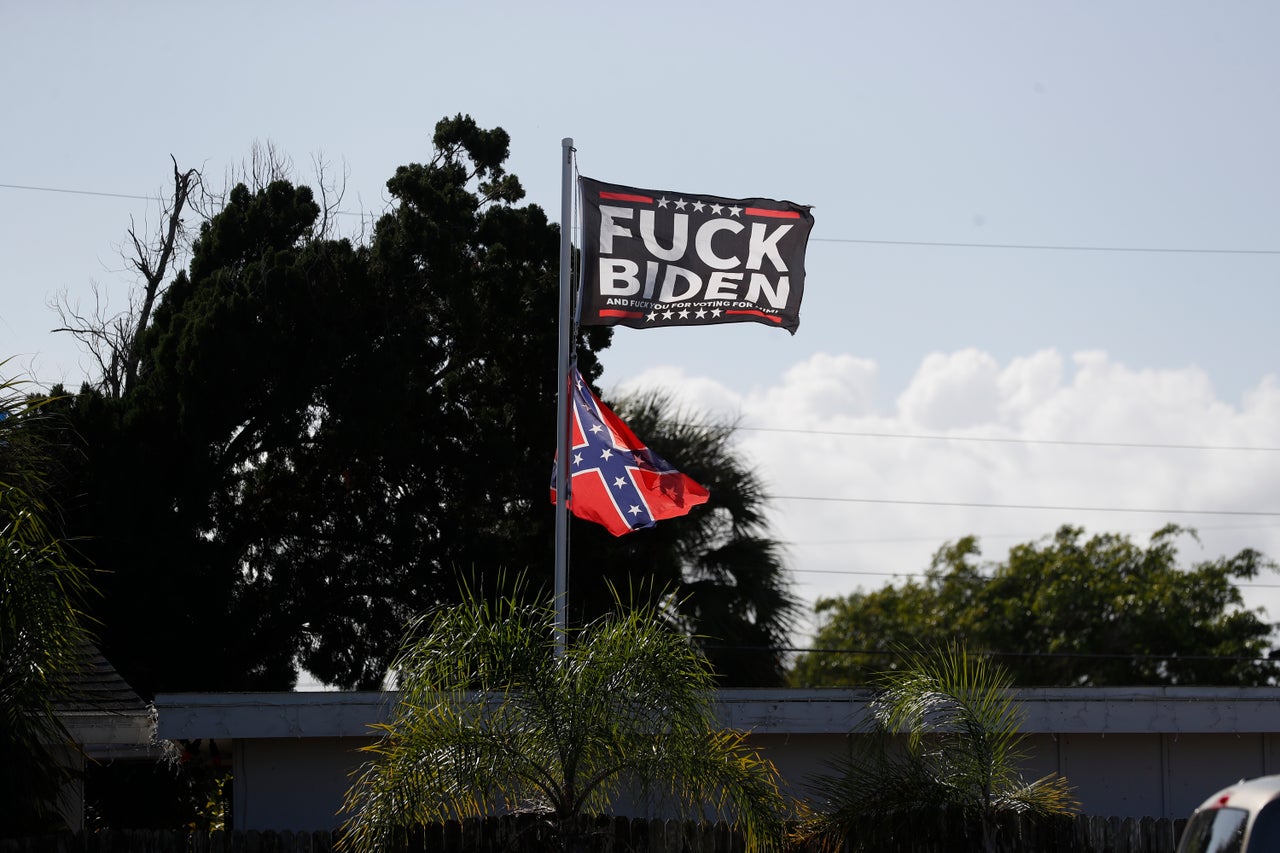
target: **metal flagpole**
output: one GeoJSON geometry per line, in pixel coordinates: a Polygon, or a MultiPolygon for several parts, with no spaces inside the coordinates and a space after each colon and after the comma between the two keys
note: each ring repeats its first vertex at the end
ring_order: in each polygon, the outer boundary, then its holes
{"type": "Polygon", "coordinates": [[[571,328],[570,310],[571,278],[572,172],[573,138],[563,138],[562,143],[562,190],[559,285],[560,289],[557,388],[557,492],[555,528],[555,649],[557,656],[564,652],[567,634],[568,515],[567,506],[570,487],[569,409],[571,398],[568,387],[569,379],[571,328]]]}

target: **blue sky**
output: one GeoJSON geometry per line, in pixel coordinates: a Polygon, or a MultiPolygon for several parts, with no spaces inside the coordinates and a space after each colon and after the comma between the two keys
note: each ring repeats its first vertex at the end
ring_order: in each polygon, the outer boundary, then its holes
{"type": "MultiPolygon", "coordinates": [[[[131,222],[156,224],[154,206],[143,200],[20,189],[34,187],[147,196],[164,190],[172,157],[217,181],[259,141],[291,155],[305,180],[317,155],[348,172],[344,210],[380,212],[385,181],[399,164],[427,159],[434,122],[461,111],[512,134],[511,166],[536,202],[558,215],[560,138],[574,137],[581,173],[609,182],[695,193],[785,198],[815,207],[805,300],[796,337],[761,326],[643,331],[620,329],[605,359],[605,390],[659,384],[681,395],[692,410],[737,414],[745,425],[798,431],[745,431],[743,443],[777,495],[857,499],[848,503],[778,502],[778,536],[791,542],[797,587],[808,600],[921,569],[941,541],[971,532],[987,537],[989,555],[1070,522],[1144,536],[1171,519],[1202,527],[1202,544],[1186,543],[1187,559],[1212,558],[1250,544],[1280,558],[1280,452],[1043,444],[1044,440],[1280,448],[1280,101],[1280,54],[1273,49],[1280,13],[1275,3],[1104,2],[696,3],[348,3],[55,3],[11,5],[0,13],[3,133],[0,145],[0,352],[43,380],[78,380],[81,360],[46,305],[61,291],[87,301],[93,282],[121,309],[131,281],[116,251],[131,222]],[[1229,509],[1270,515],[1132,513],[1131,508],[1229,509]],[[1103,512],[992,509],[990,503],[1103,508],[1103,512]]],[[[1260,587],[1250,602],[1280,604],[1279,590],[1260,587]]]]}

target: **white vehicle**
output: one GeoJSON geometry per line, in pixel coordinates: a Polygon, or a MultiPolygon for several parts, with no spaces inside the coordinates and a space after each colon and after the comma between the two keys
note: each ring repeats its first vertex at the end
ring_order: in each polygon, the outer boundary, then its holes
{"type": "Polygon", "coordinates": [[[1280,774],[1242,781],[1221,790],[1209,797],[1193,814],[1188,822],[1178,847],[1178,853],[1258,853],[1262,851],[1280,851],[1280,774]]]}

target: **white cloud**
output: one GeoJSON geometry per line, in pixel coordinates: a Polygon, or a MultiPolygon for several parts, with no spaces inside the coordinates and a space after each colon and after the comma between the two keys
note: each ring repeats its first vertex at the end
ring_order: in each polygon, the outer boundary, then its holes
{"type": "Polygon", "coordinates": [[[607,398],[611,399],[636,393],[649,389],[661,389],[665,394],[669,394],[677,410],[684,412],[723,419],[735,419],[742,410],[742,396],[712,379],[689,375],[682,367],[658,366],[644,371],[638,375],[615,386],[604,386],[602,390],[607,398]]]}
{"type": "MultiPolygon", "coordinates": [[[[1067,360],[1053,349],[1036,352],[1001,365],[990,353],[968,349],[926,356],[890,411],[875,410],[877,364],[845,355],[819,355],[791,367],[780,384],[739,393],[712,380],[675,369],[654,369],[628,384],[629,389],[658,383],[698,409],[741,413],[743,424],[791,431],[743,430],[740,447],[759,467],[775,500],[776,536],[789,542],[797,590],[806,600],[879,586],[895,574],[920,573],[942,543],[972,532],[980,537],[986,557],[1000,560],[1011,545],[1040,538],[1069,522],[1094,532],[1124,532],[1140,543],[1169,521],[1200,529],[1200,544],[1188,537],[1180,543],[1183,563],[1216,558],[1250,546],[1280,560],[1280,516],[1178,513],[1171,510],[1226,510],[1248,513],[1280,512],[1280,451],[1207,449],[1230,447],[1280,447],[1280,380],[1266,376],[1234,406],[1217,398],[1208,376],[1201,369],[1134,370],[1098,351],[1077,353],[1067,360]],[[1019,510],[972,504],[1021,505],[1019,510]]],[[[1247,593],[1251,605],[1266,605],[1273,620],[1280,620],[1280,590],[1258,588],[1247,593]]],[[[1254,583],[1280,585],[1280,575],[1258,578],[1254,583]]]]}
{"type": "Polygon", "coordinates": [[[1000,370],[993,357],[976,349],[966,349],[951,354],[935,353],[929,354],[898,401],[898,411],[907,424],[926,429],[942,429],[987,423],[998,415],[1000,400],[1000,370]]]}
{"type": "Polygon", "coordinates": [[[1063,359],[1055,350],[1043,350],[1030,356],[1015,358],[1000,374],[998,381],[1002,420],[1018,422],[1029,413],[1033,412],[1060,389],[1063,373],[1063,359]]]}
{"type": "Polygon", "coordinates": [[[794,365],[786,371],[783,385],[753,391],[746,404],[757,413],[769,413],[770,419],[781,419],[793,427],[852,417],[859,417],[873,414],[876,392],[877,368],[873,361],[850,356],[819,353],[805,361],[794,365]]]}

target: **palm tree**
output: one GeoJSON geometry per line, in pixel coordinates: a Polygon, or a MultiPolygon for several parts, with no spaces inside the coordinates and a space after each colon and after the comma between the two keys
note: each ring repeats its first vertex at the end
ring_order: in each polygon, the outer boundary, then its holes
{"type": "Polygon", "coordinates": [[[573,632],[563,650],[553,651],[555,612],[550,605],[520,603],[518,594],[489,603],[467,593],[460,604],[444,607],[417,621],[396,663],[400,696],[379,742],[367,748],[372,755],[347,794],[343,846],[354,853],[388,849],[404,828],[451,819],[532,812],[552,824],[565,850],[583,839],[574,835],[582,817],[607,811],[624,794],[652,795],[683,816],[700,819],[710,812],[730,818],[753,850],[775,850],[782,840],[785,805],[773,765],[746,746],[744,733],[719,729],[714,714],[714,679],[707,661],[652,608],[618,609],[573,632]]]}
{"type": "Polygon", "coordinates": [[[56,713],[56,700],[65,694],[88,640],[79,609],[91,588],[86,573],[76,566],[51,526],[52,508],[42,499],[53,463],[40,422],[43,400],[25,398],[20,380],[0,378],[0,803],[0,836],[44,831],[61,825],[57,804],[62,787],[70,778],[65,752],[70,740],[56,713]]]}
{"type": "Polygon", "coordinates": [[[735,445],[735,424],[713,422],[703,416],[679,410],[668,394],[651,391],[617,401],[614,410],[645,442],[677,468],[708,488],[711,500],[682,517],[663,521],[654,528],[616,539],[593,524],[575,525],[572,552],[575,568],[569,598],[571,608],[580,613],[602,613],[611,603],[608,583],[625,586],[633,579],[648,579],[651,589],[676,589],[665,611],[679,627],[694,638],[711,661],[722,685],[738,687],[782,686],[787,675],[783,655],[800,610],[787,578],[783,545],[770,535],[766,485],[750,462],[735,445]]]}
{"type": "Polygon", "coordinates": [[[847,843],[851,849],[891,850],[928,840],[933,832],[952,849],[966,849],[957,839],[957,825],[971,840],[969,848],[993,852],[999,820],[1006,815],[1052,816],[1072,813],[1076,807],[1065,779],[1054,774],[1026,782],[1017,767],[1026,754],[1021,750],[1020,713],[1010,692],[1011,676],[984,657],[970,655],[955,645],[944,650],[905,652],[905,666],[878,676],[879,692],[870,707],[876,745],[835,764],[835,774],[819,777],[812,786],[819,806],[804,828],[804,834],[820,848],[832,849],[847,843]],[[897,736],[905,736],[905,743],[890,742],[897,736]]]}

